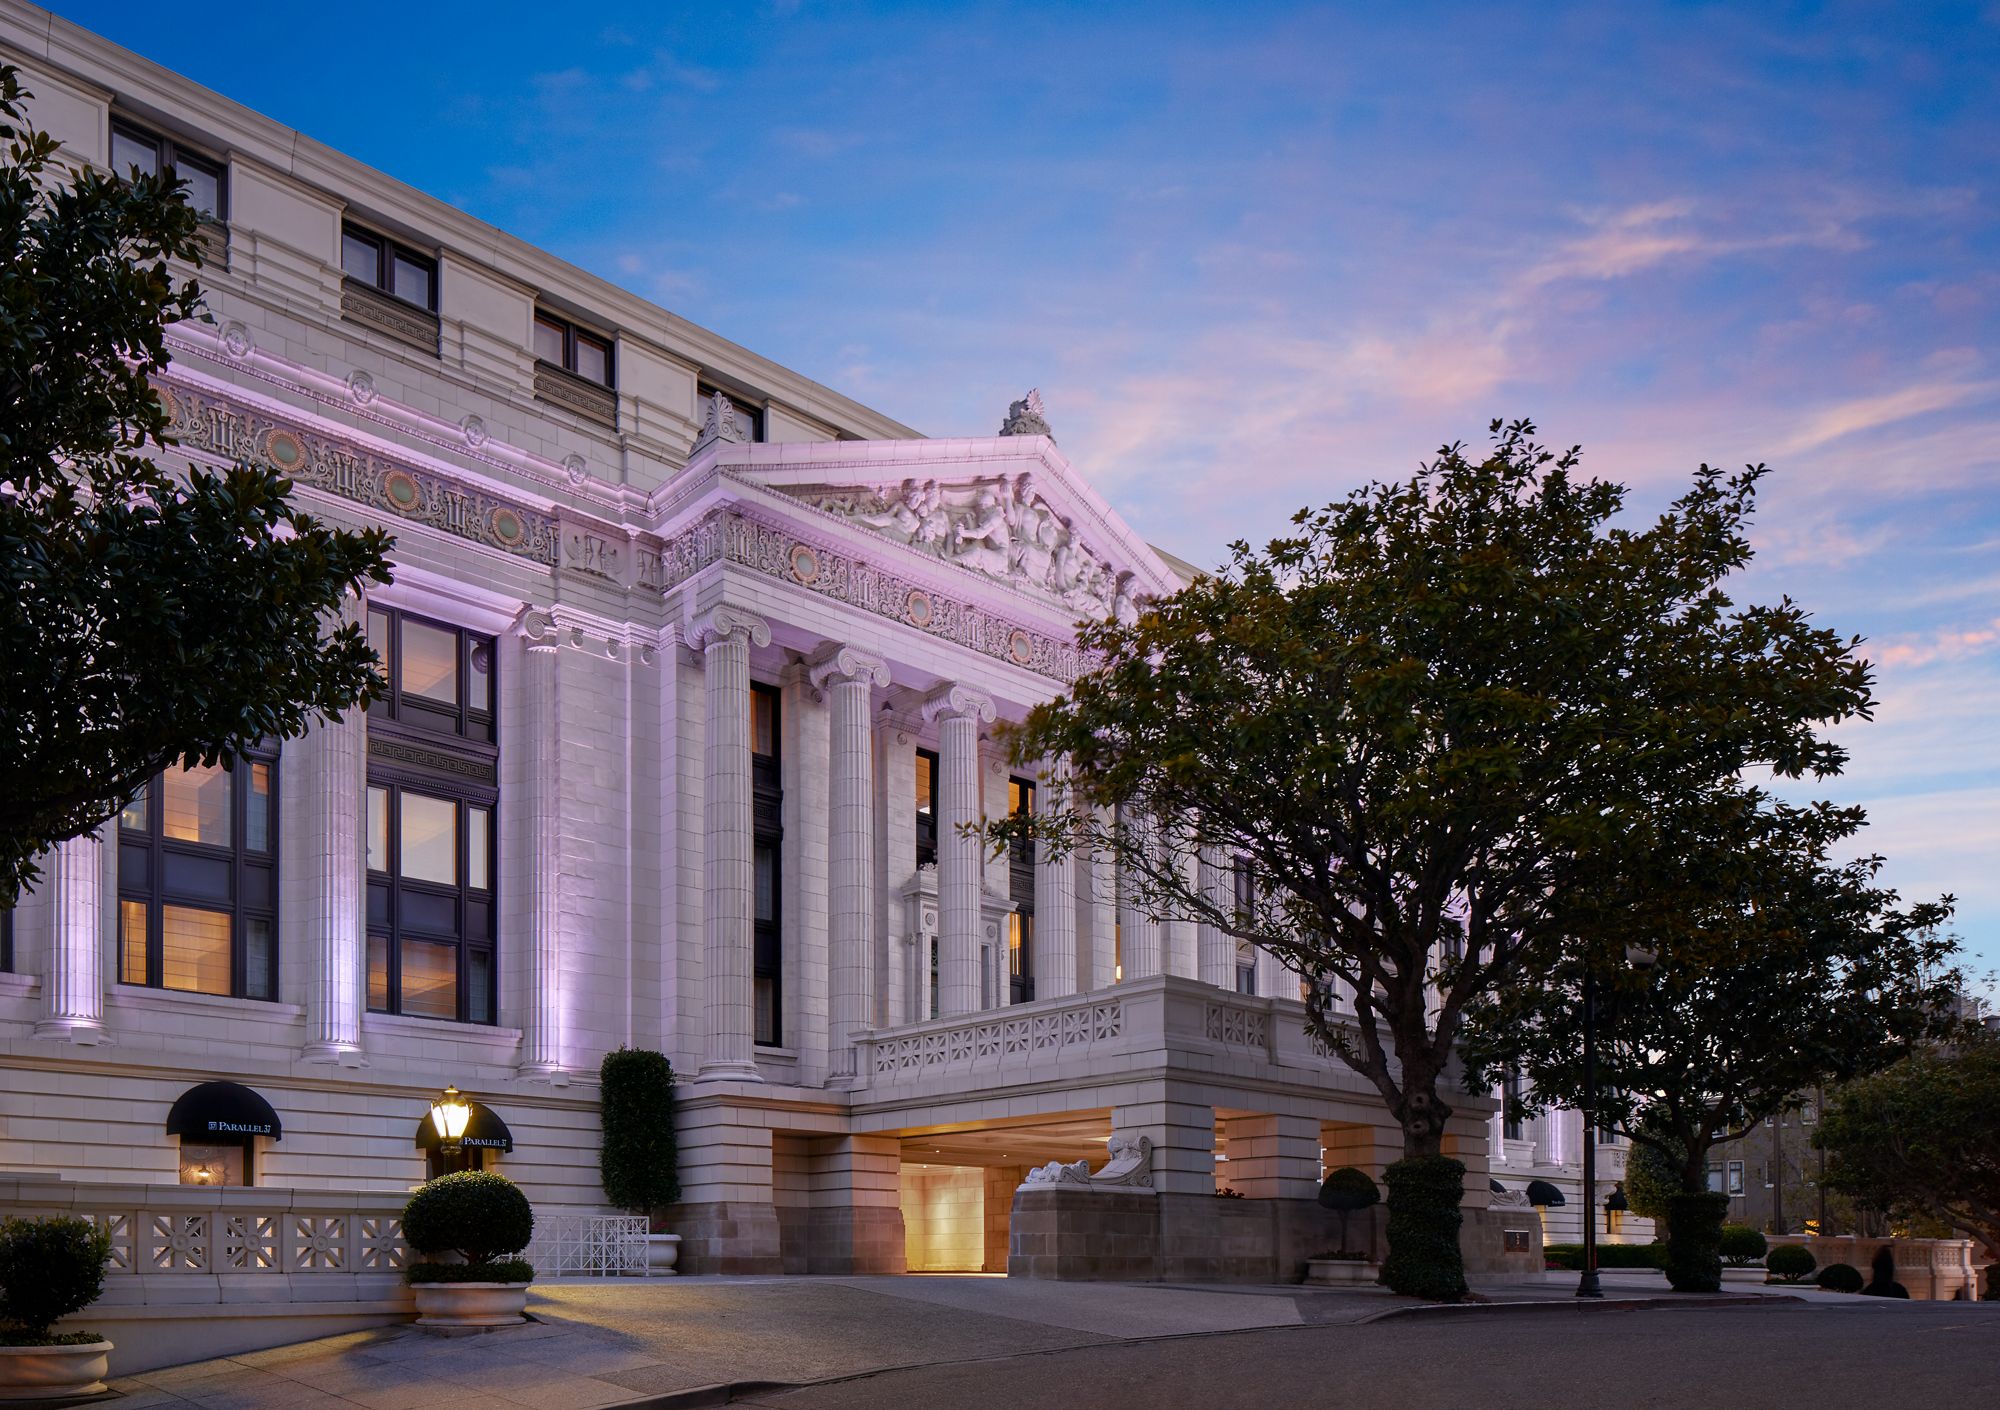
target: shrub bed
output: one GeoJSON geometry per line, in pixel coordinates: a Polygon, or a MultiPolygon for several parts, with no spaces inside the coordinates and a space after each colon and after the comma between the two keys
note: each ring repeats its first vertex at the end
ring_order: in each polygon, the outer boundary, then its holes
{"type": "MultiPolygon", "coordinates": [[[[1655,1244],[1598,1243],[1597,1248],[1599,1269],[1638,1269],[1658,1271],[1661,1266],[1661,1245],[1655,1244]]],[[[1552,1266],[1573,1271],[1581,1271],[1583,1267],[1583,1246],[1575,1242],[1544,1245],[1545,1262],[1552,1266]]]]}
{"type": "Polygon", "coordinates": [[[407,1281],[413,1285],[456,1283],[525,1283],[533,1280],[534,1270],[531,1264],[521,1259],[507,1259],[480,1263],[449,1263],[423,1262],[412,1264],[406,1271],[407,1281]]]}
{"type": "Polygon", "coordinates": [[[467,1265],[485,1265],[525,1249],[532,1239],[534,1220],[529,1201],[511,1181],[494,1172],[470,1171],[440,1176],[421,1187],[410,1197],[403,1214],[403,1234],[411,1248],[422,1254],[456,1253],[467,1265]]]}
{"type": "Polygon", "coordinates": [[[1859,1270],[1845,1263],[1836,1263],[1821,1269],[1815,1281],[1821,1289],[1834,1292],[1859,1294],[1864,1285],[1864,1279],[1859,1270]]]}
{"type": "Polygon", "coordinates": [[[1441,1156],[1410,1157],[1389,1166],[1383,1174],[1388,1190],[1387,1254],[1382,1265],[1381,1282],[1397,1293],[1437,1301],[1460,1300],[1467,1292],[1459,1243],[1465,1165],[1455,1159],[1441,1156]]]}
{"type": "Polygon", "coordinates": [[[53,1323],[88,1307],[102,1294],[105,1268],[110,1256],[110,1238],[89,1221],[72,1215],[38,1219],[9,1218],[0,1224],[0,1320],[8,1324],[6,1346],[53,1346],[86,1344],[103,1340],[101,1334],[88,1332],[52,1333],[53,1323]]]}
{"type": "Polygon", "coordinates": [[[1734,1267],[1747,1267],[1766,1257],[1768,1242],[1762,1232],[1749,1226],[1737,1224],[1725,1224],[1721,1231],[1719,1250],[1725,1263],[1734,1267]]]}
{"type": "Polygon", "coordinates": [[[1765,1258],[1765,1266],[1769,1277],[1789,1282],[1798,1282],[1812,1274],[1816,1266],[1816,1259],[1810,1250],[1801,1245],[1785,1244],[1770,1249],[1765,1258]]]}

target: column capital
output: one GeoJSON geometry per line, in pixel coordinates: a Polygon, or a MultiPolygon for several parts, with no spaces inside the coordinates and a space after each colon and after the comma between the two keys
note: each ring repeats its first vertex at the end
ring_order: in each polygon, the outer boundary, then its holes
{"type": "Polygon", "coordinates": [[[710,645],[717,641],[741,638],[758,647],[769,646],[771,639],[770,625],[759,615],[731,604],[723,602],[694,617],[685,637],[692,649],[705,652],[710,645]]]}
{"type": "Polygon", "coordinates": [[[529,650],[554,652],[559,646],[559,632],[553,613],[548,608],[531,606],[524,609],[515,620],[514,630],[529,650]]]}
{"type": "Polygon", "coordinates": [[[890,684],[891,676],[885,661],[881,657],[846,643],[827,642],[806,661],[809,682],[816,693],[824,694],[830,684],[852,681],[863,681],[872,686],[885,687],[890,684]]]}
{"type": "Polygon", "coordinates": [[[921,714],[928,724],[944,719],[967,718],[990,723],[995,719],[995,705],[991,697],[963,684],[947,682],[938,686],[923,698],[921,714]]]}

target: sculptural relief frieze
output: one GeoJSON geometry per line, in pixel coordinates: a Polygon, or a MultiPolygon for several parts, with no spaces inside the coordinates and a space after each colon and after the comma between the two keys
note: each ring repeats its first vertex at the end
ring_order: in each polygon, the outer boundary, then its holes
{"type": "Polygon", "coordinates": [[[1142,599],[1133,571],[1120,569],[1083,539],[1070,519],[1063,517],[1035,490],[1031,474],[1023,473],[964,483],[912,478],[895,485],[860,488],[810,488],[788,491],[814,507],[859,524],[907,546],[1066,605],[1081,619],[1115,615],[1124,622],[1135,621],[1142,599]]]}
{"type": "Polygon", "coordinates": [[[413,521],[550,567],[557,563],[559,540],[554,518],[518,502],[461,485],[428,470],[390,460],[356,444],[269,416],[167,378],[155,382],[155,389],[169,416],[169,432],[176,443],[230,460],[272,469],[301,484],[397,518],[413,521]]]}

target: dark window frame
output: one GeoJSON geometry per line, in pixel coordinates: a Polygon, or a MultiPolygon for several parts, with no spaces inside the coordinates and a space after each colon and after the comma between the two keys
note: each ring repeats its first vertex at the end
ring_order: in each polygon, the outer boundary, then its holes
{"type": "Polygon", "coordinates": [[[754,443],[763,443],[766,438],[766,416],[764,410],[751,404],[735,393],[707,382],[698,382],[698,403],[708,403],[718,392],[728,400],[735,409],[740,425],[744,426],[747,440],[754,443]]]}
{"type": "Polygon", "coordinates": [[[372,725],[389,720],[427,739],[459,740],[490,746],[497,745],[497,708],[500,688],[497,643],[495,637],[415,612],[371,603],[366,628],[370,644],[376,649],[389,686],[388,694],[367,706],[372,725]],[[409,623],[456,635],[457,705],[448,707],[411,691],[406,699],[402,681],[404,626],[409,623]],[[487,703],[483,708],[471,705],[470,681],[479,671],[480,651],[484,651],[487,703]],[[375,635],[378,617],[387,624],[386,636],[375,635]]]}
{"type": "Polygon", "coordinates": [[[751,689],[752,811],[753,815],[752,1004],[754,1045],[764,1047],[783,1047],[785,1035],[783,918],[782,734],[783,728],[782,695],[777,687],[753,682],[751,689]],[[770,917],[757,916],[755,903],[757,855],[767,850],[770,858],[770,917]],[[767,701],[771,714],[770,753],[758,753],[755,723],[758,700],[767,701]],[[755,991],[759,985],[769,985],[771,1026],[768,1031],[757,1031],[759,1014],[755,991]]]}
{"type": "Polygon", "coordinates": [[[440,298],[440,274],[438,257],[349,220],[343,220],[341,229],[342,247],[341,268],[346,280],[410,307],[434,314],[438,313],[440,298]],[[397,293],[394,286],[394,265],[398,256],[423,267],[428,274],[429,300],[420,304],[397,293]],[[346,242],[350,239],[374,246],[377,252],[376,276],[373,281],[365,280],[346,268],[346,242]]]}
{"type": "MultiPolygon", "coordinates": [[[[227,162],[185,145],[176,139],[115,115],[110,122],[109,136],[113,143],[119,137],[153,146],[157,171],[178,170],[184,165],[200,171],[213,178],[216,184],[216,211],[200,217],[205,222],[226,224],[229,217],[229,187],[227,162]]],[[[113,164],[114,175],[123,175],[113,164]]]]}
{"type": "Polygon", "coordinates": [[[615,338],[582,327],[573,321],[537,306],[533,315],[533,324],[547,326],[559,332],[562,338],[562,358],[557,362],[541,356],[534,346],[532,328],[530,350],[542,365],[561,371],[590,385],[615,391],[617,387],[615,338]],[[600,382],[578,368],[577,347],[580,342],[596,345],[604,354],[605,378],[600,382]]]}
{"type": "Polygon", "coordinates": [[[280,790],[279,750],[274,744],[244,752],[229,769],[231,815],[229,844],[206,844],[167,838],[164,832],[164,773],[154,775],[145,786],[146,826],[127,828],[120,816],[117,829],[116,981],[123,986],[276,1003],[281,995],[279,914],[280,790]],[[164,983],[164,910],[168,905],[227,915],[230,920],[230,984],[228,994],[171,988],[164,983]],[[169,857],[197,863],[227,862],[230,892],[226,910],[214,896],[169,884],[169,857]],[[144,979],[126,979],[123,910],[128,901],[145,906],[144,979]],[[254,764],[268,768],[266,850],[258,854],[248,848],[249,798],[254,764]],[[268,993],[248,993],[249,950],[248,921],[262,919],[269,925],[268,993]],[[266,904],[253,904],[253,878],[261,875],[266,904]]]}
{"type": "Polygon", "coordinates": [[[918,806],[915,815],[915,845],[917,866],[936,865],[937,857],[940,760],[936,751],[920,748],[915,751],[916,758],[928,761],[928,811],[918,806]]]}
{"type": "MultiPolygon", "coordinates": [[[[1009,898],[1015,902],[1015,914],[1020,920],[1020,946],[1008,946],[1008,984],[1011,1004],[1031,1002],[1036,998],[1033,953],[1035,934],[1035,892],[1036,848],[1033,838],[1015,838],[1008,846],[1009,880],[1009,898]]],[[[1034,780],[1012,775],[1008,780],[1010,816],[1032,815],[1037,789],[1034,780]]]]}
{"type": "Polygon", "coordinates": [[[12,973],[14,969],[14,911],[11,906],[0,911],[0,972],[12,973]]]}

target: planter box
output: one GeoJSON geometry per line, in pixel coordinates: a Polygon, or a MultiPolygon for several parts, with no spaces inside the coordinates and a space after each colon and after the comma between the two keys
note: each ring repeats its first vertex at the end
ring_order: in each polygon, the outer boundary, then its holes
{"type": "Polygon", "coordinates": [[[678,1234],[671,1233],[647,1234],[647,1264],[646,1271],[648,1276],[676,1276],[681,1238],[678,1234]]]}
{"type": "Polygon", "coordinates": [[[1332,1286],[1372,1286],[1379,1282],[1381,1269],[1379,1263],[1350,1259],[1308,1259],[1307,1285],[1332,1286]]]}
{"type": "Polygon", "coordinates": [[[523,1321],[529,1283],[450,1283],[416,1284],[412,1287],[418,1313],[417,1326],[443,1328],[488,1327],[518,1324],[523,1321]]]}
{"type": "Polygon", "coordinates": [[[108,1372],[108,1357],[114,1346],[108,1340],[79,1345],[44,1347],[0,1347],[0,1402],[50,1399],[99,1393],[107,1390],[103,1380],[108,1372]]]}

